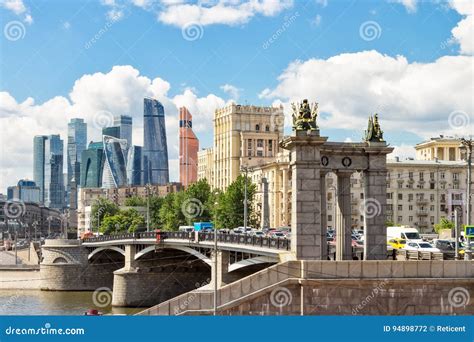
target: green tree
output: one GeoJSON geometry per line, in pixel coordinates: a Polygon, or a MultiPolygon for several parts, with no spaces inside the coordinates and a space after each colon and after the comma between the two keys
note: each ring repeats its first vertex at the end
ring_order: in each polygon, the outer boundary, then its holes
{"type": "Polygon", "coordinates": [[[145,227],[145,218],[139,213],[134,209],[128,209],[124,210],[121,210],[113,216],[106,216],[101,224],[100,231],[104,234],[108,235],[109,234],[127,232],[135,232],[137,229],[145,227]]]}
{"type": "Polygon", "coordinates": [[[102,222],[106,217],[116,215],[119,211],[119,207],[113,202],[105,198],[100,197],[93,203],[91,213],[91,222],[93,231],[98,231],[98,221],[102,222]]]}
{"type": "Polygon", "coordinates": [[[239,226],[243,226],[244,220],[244,200],[245,196],[244,191],[245,183],[247,183],[248,218],[253,217],[253,208],[250,203],[253,203],[256,191],[256,185],[252,183],[248,177],[247,179],[241,174],[235,181],[231,183],[224,193],[218,196],[217,202],[218,202],[215,214],[215,225],[219,228],[234,228],[239,226]]]}
{"type": "Polygon", "coordinates": [[[127,198],[124,203],[126,205],[124,206],[137,207],[141,207],[146,206],[146,198],[142,198],[137,196],[132,196],[134,197],[127,198]]]}
{"type": "Polygon", "coordinates": [[[184,217],[181,212],[180,204],[181,204],[183,200],[183,196],[184,192],[178,192],[176,193],[170,193],[165,197],[159,210],[159,217],[161,224],[162,229],[168,231],[173,231],[178,229],[179,225],[185,223],[184,217]]]}
{"type": "Polygon", "coordinates": [[[438,223],[434,225],[434,229],[437,234],[439,234],[441,230],[446,229],[454,229],[454,227],[455,227],[453,222],[445,218],[442,218],[439,223],[438,223]]]}
{"type": "Polygon", "coordinates": [[[205,178],[192,184],[185,190],[183,200],[181,203],[175,203],[181,206],[181,210],[187,225],[191,225],[195,222],[206,222],[212,220],[212,209],[214,205],[214,196],[210,186],[205,178]]]}

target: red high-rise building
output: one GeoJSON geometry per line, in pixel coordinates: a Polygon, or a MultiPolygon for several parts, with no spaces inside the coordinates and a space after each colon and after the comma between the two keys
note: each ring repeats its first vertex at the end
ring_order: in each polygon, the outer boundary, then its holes
{"type": "Polygon", "coordinates": [[[194,133],[192,129],[192,115],[185,107],[181,107],[179,117],[179,151],[180,173],[180,183],[185,187],[194,182],[197,181],[198,159],[199,141],[194,133]]]}

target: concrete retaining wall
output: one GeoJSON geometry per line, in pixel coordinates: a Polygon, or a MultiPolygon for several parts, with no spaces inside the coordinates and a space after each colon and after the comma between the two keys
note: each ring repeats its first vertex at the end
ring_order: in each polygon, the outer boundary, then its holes
{"type": "Polygon", "coordinates": [[[32,289],[36,290],[39,289],[41,281],[40,282],[41,277],[39,267],[0,267],[0,289],[16,290],[21,289],[32,289]]]}

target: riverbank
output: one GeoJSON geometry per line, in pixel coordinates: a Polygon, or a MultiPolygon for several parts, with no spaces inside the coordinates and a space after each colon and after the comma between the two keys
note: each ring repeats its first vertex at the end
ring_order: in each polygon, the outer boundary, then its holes
{"type": "Polygon", "coordinates": [[[40,290],[40,267],[36,265],[24,265],[4,265],[0,266],[0,290],[40,290]]]}

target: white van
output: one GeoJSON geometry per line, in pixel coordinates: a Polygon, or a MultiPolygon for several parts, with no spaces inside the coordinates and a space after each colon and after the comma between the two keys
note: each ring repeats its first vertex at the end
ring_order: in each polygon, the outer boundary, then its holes
{"type": "Polygon", "coordinates": [[[395,226],[397,227],[387,227],[387,241],[391,239],[399,238],[400,239],[404,239],[411,242],[424,242],[421,238],[417,229],[412,227],[400,226],[401,227],[395,226]]]}
{"type": "Polygon", "coordinates": [[[195,226],[179,226],[179,231],[182,232],[193,232],[195,230],[194,227],[195,226]]]}

